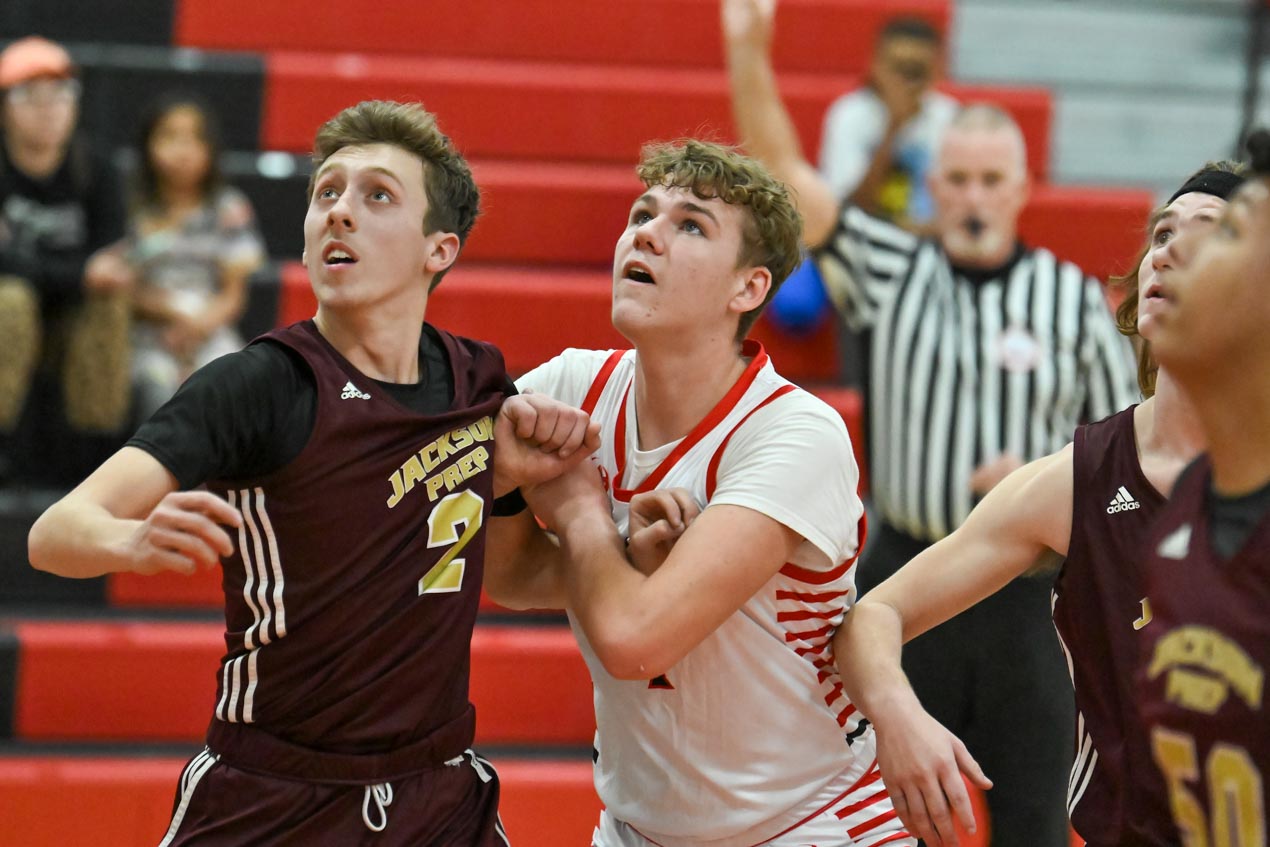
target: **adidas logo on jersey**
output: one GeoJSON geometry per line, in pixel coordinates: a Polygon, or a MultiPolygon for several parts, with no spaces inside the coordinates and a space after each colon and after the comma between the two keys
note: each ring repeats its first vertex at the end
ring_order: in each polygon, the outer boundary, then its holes
{"type": "Polygon", "coordinates": [[[1112,514],[1125,511],[1140,509],[1142,505],[1133,498],[1124,486],[1121,486],[1107,508],[1107,513],[1112,514]]]}
{"type": "Polygon", "coordinates": [[[341,393],[341,399],[361,399],[366,400],[370,399],[370,395],[362,392],[349,380],[344,387],[341,393]]]}

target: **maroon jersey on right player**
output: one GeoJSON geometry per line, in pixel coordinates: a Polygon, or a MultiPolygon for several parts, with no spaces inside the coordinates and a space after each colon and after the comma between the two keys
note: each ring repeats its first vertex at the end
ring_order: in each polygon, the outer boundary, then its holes
{"type": "Polygon", "coordinates": [[[1134,428],[1134,407],[1076,430],[1073,448],[1074,471],[1072,529],[1067,558],[1056,580],[1053,593],[1053,618],[1071,671],[1077,708],[1076,753],[1069,782],[1068,811],[1075,831],[1093,847],[1127,844],[1162,845],[1173,843],[1169,827],[1141,827],[1130,813],[1126,770],[1150,759],[1145,737],[1139,728],[1132,694],[1133,676],[1145,632],[1152,627],[1140,573],[1141,554],[1151,523],[1165,501],[1145,477],[1139,461],[1134,428]]]}
{"type": "Polygon", "coordinates": [[[1211,483],[1211,466],[1204,455],[1182,476],[1151,535],[1144,568],[1155,621],[1139,667],[1137,694],[1140,711],[1148,730],[1153,757],[1168,786],[1168,806],[1186,845],[1262,847],[1267,844],[1267,812],[1270,806],[1270,716],[1265,707],[1265,675],[1270,666],[1270,513],[1263,515],[1242,547],[1225,561],[1213,549],[1207,496],[1211,483]]]}
{"type": "Polygon", "coordinates": [[[318,392],[314,427],[305,447],[291,463],[261,478],[211,481],[207,487],[241,511],[244,524],[237,534],[234,554],[224,561],[227,651],[221,665],[215,713],[207,746],[227,762],[247,770],[301,778],[374,782],[431,766],[460,754],[472,741],[474,717],[468,698],[470,646],[482,579],[486,521],[493,501],[493,420],[509,389],[502,358],[495,348],[439,332],[453,371],[454,402],[444,415],[423,415],[399,404],[334,350],[309,320],[265,336],[296,351],[312,370],[318,392]],[[324,765],[305,758],[306,754],[329,754],[324,765]]]}

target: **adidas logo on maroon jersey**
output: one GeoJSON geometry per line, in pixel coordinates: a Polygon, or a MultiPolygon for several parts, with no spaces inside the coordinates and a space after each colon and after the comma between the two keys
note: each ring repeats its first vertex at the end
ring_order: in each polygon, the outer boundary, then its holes
{"type": "Polygon", "coordinates": [[[1141,508],[1141,504],[1133,498],[1124,486],[1121,486],[1107,508],[1107,513],[1112,514],[1124,511],[1135,510],[1141,508]]]}
{"type": "Polygon", "coordinates": [[[366,400],[370,399],[370,395],[359,390],[350,380],[344,387],[341,393],[341,399],[361,399],[366,400]]]}

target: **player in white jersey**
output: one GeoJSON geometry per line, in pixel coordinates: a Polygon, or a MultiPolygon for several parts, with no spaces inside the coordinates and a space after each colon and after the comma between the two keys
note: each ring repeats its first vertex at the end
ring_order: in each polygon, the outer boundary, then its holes
{"type": "MultiPolygon", "coordinates": [[[[558,548],[525,516],[498,519],[521,521],[515,543],[488,553],[517,561],[486,586],[496,600],[515,606],[566,606],[594,682],[597,729],[596,787],[605,806],[594,844],[733,847],[756,845],[913,845],[892,809],[875,762],[873,732],[842,693],[829,644],[854,596],[854,563],[863,538],[863,509],[857,494],[858,472],[843,421],[831,408],[778,375],[760,345],[743,339],[764,306],[798,260],[799,219],[785,190],[758,163],[715,145],[690,141],[646,150],[638,172],[648,189],[635,203],[615,254],[612,322],[636,347],[627,351],[569,350],[521,379],[518,386],[585,409],[601,427],[601,447],[591,466],[525,493],[532,508],[560,538],[558,548]]],[[[540,433],[549,433],[554,422],[540,419],[540,433]]]]}

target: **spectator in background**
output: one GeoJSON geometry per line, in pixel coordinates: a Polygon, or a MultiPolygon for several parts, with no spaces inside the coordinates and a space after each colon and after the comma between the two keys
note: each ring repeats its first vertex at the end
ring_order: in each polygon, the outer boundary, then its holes
{"type": "Polygon", "coordinates": [[[930,227],[935,209],[926,183],[941,137],[959,107],[955,99],[934,90],[942,63],[942,36],[925,20],[904,17],[891,20],[880,32],[866,85],[837,99],[826,113],[820,151],[820,170],[832,192],[873,214],[916,232],[930,227]]]}
{"type": "Polygon", "coordinates": [[[128,352],[129,292],[133,274],[117,246],[125,226],[123,195],[115,170],[76,134],[80,85],[70,55],[59,45],[35,36],[11,43],[0,54],[0,94],[3,110],[0,151],[0,334],[6,349],[0,360],[0,480],[42,484],[63,484],[75,481],[122,442],[122,430],[128,422],[130,392],[128,352]]]}
{"type": "Polygon", "coordinates": [[[215,115],[195,97],[169,96],[154,105],[141,124],[136,192],[127,243],[136,274],[133,374],[141,417],[148,417],[171,396],[189,374],[221,355],[241,349],[243,342],[234,325],[245,307],[248,278],[265,260],[265,250],[250,203],[240,191],[222,184],[219,163],[220,146],[215,115]]]}

